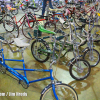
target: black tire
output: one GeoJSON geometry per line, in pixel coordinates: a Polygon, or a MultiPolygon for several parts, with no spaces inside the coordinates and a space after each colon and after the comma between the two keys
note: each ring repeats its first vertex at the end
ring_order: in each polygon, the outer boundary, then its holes
{"type": "Polygon", "coordinates": [[[48,29],[46,30],[56,31],[56,24],[54,22],[48,21],[44,24],[44,28],[48,29]]]}
{"type": "Polygon", "coordinates": [[[14,30],[16,26],[14,22],[12,17],[8,14],[4,17],[3,26],[7,32],[11,32],[14,31],[14,30]]]}
{"type": "Polygon", "coordinates": [[[44,51],[44,50],[48,51],[49,50],[50,52],[50,49],[47,43],[45,43],[47,42],[41,39],[37,39],[34,41],[33,42],[31,46],[31,51],[33,56],[37,61],[42,62],[42,63],[47,61],[49,59],[50,55],[50,53],[44,51]],[[42,50],[42,51],[41,52],[41,50],[42,50]]]}
{"type": "MultiPolygon", "coordinates": [[[[55,86],[55,90],[57,95],[59,99],[60,100],[78,100],[78,97],[76,91],[70,86],[66,84],[60,83],[62,84],[56,84],[55,86]]],[[[53,93],[52,86],[52,85],[48,87],[47,88],[44,93],[41,94],[40,100],[56,100],[53,93]]]]}
{"type": "Polygon", "coordinates": [[[100,55],[98,51],[94,49],[93,50],[93,57],[92,54],[90,52],[92,51],[89,49],[85,51],[83,55],[83,59],[84,59],[89,62],[91,67],[95,67],[97,64],[98,66],[98,64],[100,60],[100,55]],[[94,57],[95,57],[95,58],[94,59],[94,57]]]}
{"type": "Polygon", "coordinates": [[[31,39],[31,37],[28,35],[29,32],[31,35],[33,40],[34,39],[34,35],[33,35],[34,33],[33,27],[34,27],[34,19],[33,16],[30,15],[30,14],[27,15],[28,18],[29,20],[30,27],[28,25],[27,19],[25,18],[25,20],[22,26],[22,32],[24,36],[29,39],[31,39]],[[30,27],[32,27],[30,28],[30,27]]]}
{"type": "Polygon", "coordinates": [[[73,16],[73,18],[76,24],[77,25],[81,27],[83,23],[84,22],[80,22],[82,21],[79,19],[84,17],[80,14],[75,13],[73,16]]]}
{"type": "MultiPolygon", "coordinates": [[[[89,76],[91,70],[90,64],[85,60],[84,59],[78,59],[71,62],[71,64],[69,69],[69,71],[72,78],[76,79],[76,80],[83,80],[89,76]],[[76,64],[80,64],[82,68],[81,68],[82,70],[80,70],[76,64]],[[83,68],[85,68],[83,69],[83,68]],[[84,66],[83,65],[84,65],[84,66]],[[87,68],[87,69],[86,69],[87,68]],[[85,69],[85,70],[84,69],[85,69]]],[[[80,67],[80,66],[79,67],[80,67]]]]}

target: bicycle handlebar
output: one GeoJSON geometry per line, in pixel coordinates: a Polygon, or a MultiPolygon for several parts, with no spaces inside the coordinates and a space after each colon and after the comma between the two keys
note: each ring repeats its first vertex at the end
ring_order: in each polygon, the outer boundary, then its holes
{"type": "Polygon", "coordinates": [[[1,35],[0,37],[0,42],[1,42],[5,41],[8,45],[10,49],[13,53],[20,52],[19,50],[13,51],[10,45],[7,40],[5,40],[1,35]]]}

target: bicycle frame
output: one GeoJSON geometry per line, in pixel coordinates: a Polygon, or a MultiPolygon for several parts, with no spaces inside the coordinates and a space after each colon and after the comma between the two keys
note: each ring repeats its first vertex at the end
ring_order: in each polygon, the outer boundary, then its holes
{"type": "MultiPolygon", "coordinates": [[[[86,7],[87,7],[86,5],[84,9],[83,7],[84,11],[80,11],[80,13],[84,13],[85,11],[86,14],[92,12],[93,14],[96,10],[95,11],[95,6],[89,7],[87,10],[86,7]]],[[[76,11],[76,13],[77,13],[77,12],[76,11]]]]}
{"type": "Polygon", "coordinates": [[[0,64],[5,67],[8,71],[20,80],[24,80],[24,83],[25,81],[28,86],[29,86],[30,83],[32,83],[45,80],[50,79],[51,79],[52,87],[53,92],[56,99],[57,100],[59,100],[56,94],[55,90],[55,86],[54,79],[52,73],[53,75],[53,70],[51,66],[50,65],[50,69],[26,69],[25,66],[23,55],[23,51],[22,54],[22,60],[12,59],[5,59],[4,57],[2,43],[1,44],[1,48],[0,52],[2,55],[2,61],[0,61],[0,64]],[[48,77],[42,78],[35,80],[29,81],[27,78],[26,70],[27,71],[31,71],[44,72],[49,72],[50,74],[50,76],[48,77]],[[12,68],[4,63],[6,62],[4,61],[11,61],[22,62],[23,64],[23,68],[12,68]],[[22,75],[15,70],[22,71],[24,71],[24,75],[22,75]]]}
{"type": "MultiPolygon", "coordinates": [[[[61,57],[61,58],[65,56],[69,51],[73,50],[73,45],[67,42],[64,44],[67,45],[63,47],[63,50],[65,50],[65,52],[61,57]],[[67,46],[71,47],[69,49],[65,47],[67,46]]],[[[51,44],[53,48],[53,44],[55,44],[51,41],[52,42],[48,42],[48,44],[51,44]]],[[[62,47],[62,43],[58,43],[57,46],[58,44],[61,48],[62,47]]],[[[46,39],[51,37],[43,37],[43,39],[46,39]]],[[[58,59],[58,55],[56,54],[55,55],[58,59]]],[[[53,54],[52,50],[51,52],[48,52],[52,54],[53,54]]],[[[43,52],[47,52],[45,49],[43,52]]],[[[62,37],[63,36],[59,36],[58,38],[62,37]]],[[[41,51],[41,50],[40,49],[40,51],[41,51]]]]}
{"type": "Polygon", "coordinates": [[[16,20],[16,16],[11,17],[15,20],[16,25],[19,27],[22,25],[24,23],[25,19],[24,18],[26,17],[28,24],[29,28],[31,28],[30,23],[29,25],[29,20],[27,16],[27,14],[23,15],[21,19],[18,21],[16,20]],[[20,25],[18,26],[18,23],[20,23],[20,25]],[[22,20],[23,18],[23,22],[22,20]],[[21,23],[21,21],[22,21],[22,22],[21,23]]]}

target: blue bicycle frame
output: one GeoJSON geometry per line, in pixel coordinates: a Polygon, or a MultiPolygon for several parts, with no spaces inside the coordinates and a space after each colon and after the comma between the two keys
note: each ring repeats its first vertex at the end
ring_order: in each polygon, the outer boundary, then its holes
{"type": "MultiPolygon", "coordinates": [[[[20,80],[24,80],[25,83],[26,81],[26,83],[29,87],[29,83],[31,83],[45,80],[50,79],[51,79],[52,84],[52,88],[54,95],[56,99],[57,100],[59,100],[56,94],[55,90],[55,86],[54,79],[52,75],[53,71],[53,69],[51,68],[47,70],[43,69],[26,69],[25,66],[24,59],[20,60],[14,59],[5,59],[4,57],[2,43],[1,44],[1,48],[0,53],[2,57],[2,61],[0,61],[0,64],[5,67],[7,71],[8,71],[20,80]],[[50,76],[48,77],[43,78],[35,80],[29,81],[27,78],[26,70],[27,71],[31,71],[44,72],[49,72],[50,74],[50,76]],[[22,62],[23,64],[23,68],[12,68],[5,64],[5,61],[11,61],[22,62]],[[23,71],[24,71],[24,76],[17,72],[16,70],[23,71]]],[[[22,56],[23,58],[23,55],[22,56]]]]}

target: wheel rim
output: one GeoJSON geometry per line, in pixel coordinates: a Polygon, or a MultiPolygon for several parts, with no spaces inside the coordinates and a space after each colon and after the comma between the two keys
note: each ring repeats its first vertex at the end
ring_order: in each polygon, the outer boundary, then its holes
{"type": "Polygon", "coordinates": [[[89,72],[89,65],[84,61],[80,60],[75,63],[73,65],[71,72],[73,77],[75,77],[77,79],[83,79],[88,76],[89,72]]]}
{"type": "Polygon", "coordinates": [[[46,51],[47,51],[47,47],[40,41],[39,41],[33,45],[32,48],[32,53],[36,59],[40,60],[38,61],[43,61],[47,58],[48,54],[46,51]]]}
{"type": "Polygon", "coordinates": [[[89,62],[91,66],[96,66],[98,64],[99,60],[99,55],[95,50],[91,51],[93,50],[89,51],[85,54],[84,59],[88,61],[89,62]]]}

